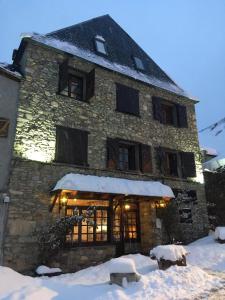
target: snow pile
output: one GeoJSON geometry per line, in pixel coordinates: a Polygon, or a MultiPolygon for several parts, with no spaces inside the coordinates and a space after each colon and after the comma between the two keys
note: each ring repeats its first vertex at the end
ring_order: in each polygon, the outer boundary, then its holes
{"type": "Polygon", "coordinates": [[[53,190],[60,190],[64,189],[67,190],[84,191],[104,193],[122,194],[133,195],[151,196],[168,197],[174,197],[172,189],[168,186],[156,181],[142,181],[108,177],[76,174],[71,173],[62,177],[57,183],[53,190]]]}
{"type": "Polygon", "coordinates": [[[186,246],[187,251],[190,253],[187,257],[187,263],[193,265],[198,266],[202,268],[207,269],[214,271],[216,271],[225,272],[225,244],[221,244],[215,241],[214,236],[215,235],[211,235],[204,238],[198,240],[186,246]]]}
{"type": "Polygon", "coordinates": [[[158,260],[163,259],[165,260],[176,261],[181,259],[188,254],[188,253],[184,247],[179,245],[161,245],[154,248],[150,251],[150,257],[156,257],[157,259],[158,260]]]}
{"type": "Polygon", "coordinates": [[[40,266],[36,269],[36,273],[39,275],[46,274],[48,274],[59,273],[63,271],[59,268],[50,268],[46,266],[42,265],[40,266]]]}
{"type": "Polygon", "coordinates": [[[109,273],[136,273],[136,270],[134,261],[132,259],[124,257],[119,257],[121,258],[115,259],[110,260],[109,264],[108,265],[109,273]]]}
{"type": "MultiPolygon", "coordinates": [[[[6,299],[47,300],[60,299],[65,300],[69,299],[84,300],[93,300],[97,299],[112,300],[149,299],[156,300],[163,299],[167,300],[184,299],[194,299],[199,296],[207,294],[212,288],[216,289],[223,286],[217,277],[209,275],[204,271],[197,267],[191,266],[181,268],[177,267],[172,267],[166,271],[149,271],[143,274],[139,282],[129,283],[126,290],[116,285],[109,285],[107,276],[101,283],[97,280],[99,276],[104,278],[100,271],[110,263],[108,262],[95,267],[88,268],[76,273],[49,278],[45,277],[39,278],[33,278],[21,275],[7,268],[2,267],[0,270],[0,299],[6,299]]],[[[137,261],[147,262],[146,258],[141,258],[141,255],[129,255],[130,259],[135,263],[137,257],[137,261]]],[[[148,265],[150,260],[148,257],[148,265]]]]}
{"type": "Polygon", "coordinates": [[[216,239],[225,240],[225,227],[216,227],[215,232],[215,237],[216,239]]]}
{"type": "Polygon", "coordinates": [[[202,146],[201,150],[206,152],[207,155],[215,156],[219,155],[218,154],[217,150],[213,148],[203,147],[202,146]]]}
{"type": "MultiPolygon", "coordinates": [[[[146,83],[169,91],[173,93],[187,97],[191,99],[191,97],[183,90],[174,83],[165,80],[165,81],[159,79],[153,76],[147,75],[138,71],[127,66],[118,64],[87,50],[81,48],[73,44],[57,39],[47,36],[42,35],[35,33],[32,34],[32,37],[30,37],[30,33],[28,33],[28,37],[35,41],[43,44],[71,54],[87,60],[91,62],[109,69],[123,74],[146,83]]],[[[26,36],[25,32],[23,36],[26,36]]]]}
{"type": "Polygon", "coordinates": [[[18,72],[13,69],[12,65],[11,65],[7,63],[1,62],[0,65],[0,69],[3,69],[5,73],[9,74],[10,75],[17,77],[19,79],[23,76],[18,72]]]}

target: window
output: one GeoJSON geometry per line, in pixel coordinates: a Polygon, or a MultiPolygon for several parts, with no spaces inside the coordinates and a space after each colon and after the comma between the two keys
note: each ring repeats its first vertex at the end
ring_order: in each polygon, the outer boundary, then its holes
{"type": "Polygon", "coordinates": [[[153,113],[154,119],[159,121],[159,122],[163,124],[172,125],[178,127],[188,127],[187,120],[187,118],[186,107],[179,104],[174,103],[158,97],[154,97],[152,98],[153,108],[153,113]]]}
{"type": "Polygon", "coordinates": [[[96,35],[95,40],[96,51],[102,54],[107,55],[107,53],[105,45],[105,39],[101,36],[97,36],[96,35]]]}
{"type": "Polygon", "coordinates": [[[138,227],[139,221],[139,213],[138,204],[133,201],[127,201],[124,203],[114,203],[114,209],[113,207],[114,212],[113,225],[113,240],[117,242],[121,241],[122,237],[125,241],[137,241],[139,237],[139,231],[138,227]],[[121,216],[123,220],[121,222],[121,216]]]}
{"type": "Polygon", "coordinates": [[[120,112],[126,113],[134,115],[139,116],[139,91],[130,87],[117,83],[116,86],[116,110],[120,112]]]}
{"type": "Polygon", "coordinates": [[[8,135],[9,124],[9,120],[8,119],[0,118],[0,137],[7,137],[8,135]]]}
{"type": "Polygon", "coordinates": [[[160,147],[159,147],[157,148],[156,149],[157,155],[157,159],[158,167],[162,174],[169,176],[175,176],[184,178],[191,177],[196,177],[195,155],[191,152],[183,152],[160,147]]]}
{"type": "Polygon", "coordinates": [[[76,129],[59,126],[57,126],[56,129],[56,161],[58,162],[74,164],[87,166],[87,159],[88,137],[88,132],[76,129]]]}
{"type": "MultiPolygon", "coordinates": [[[[108,236],[108,220],[109,216],[108,209],[108,200],[103,202],[107,202],[107,206],[101,207],[101,201],[92,201],[97,207],[93,215],[89,220],[94,222],[94,225],[92,225],[85,220],[81,222],[74,226],[72,230],[67,234],[66,239],[67,243],[77,244],[98,243],[105,242],[109,241],[108,236]]],[[[84,206],[89,202],[85,200],[77,200],[73,206],[66,206],[66,216],[70,216],[74,214],[74,210],[75,206],[78,211],[78,215],[84,215],[89,206],[84,206]]]]}
{"type": "Polygon", "coordinates": [[[94,68],[91,72],[87,73],[81,72],[83,71],[76,70],[68,66],[68,60],[65,60],[59,67],[59,93],[62,95],[70,97],[80,101],[88,101],[94,94],[95,77],[95,73],[94,68]]]}
{"type": "Polygon", "coordinates": [[[110,169],[117,169],[125,171],[140,170],[144,173],[152,173],[152,157],[151,146],[123,140],[117,139],[112,139],[108,138],[107,141],[107,167],[110,169]]]}
{"type": "Polygon", "coordinates": [[[136,69],[141,70],[139,71],[144,71],[145,69],[143,63],[143,62],[140,58],[133,56],[135,57],[133,57],[136,69]]]}
{"type": "Polygon", "coordinates": [[[178,176],[178,160],[177,153],[170,152],[166,152],[166,159],[165,166],[166,164],[165,173],[166,175],[177,176],[178,176]]]}

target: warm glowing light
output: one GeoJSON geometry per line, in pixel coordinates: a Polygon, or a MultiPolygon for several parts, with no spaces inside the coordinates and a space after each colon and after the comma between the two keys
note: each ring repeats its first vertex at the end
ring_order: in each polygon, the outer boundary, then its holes
{"type": "Polygon", "coordinates": [[[96,228],[96,232],[107,232],[107,225],[103,225],[101,226],[97,226],[96,228]]]}
{"type": "Polygon", "coordinates": [[[29,150],[25,151],[24,155],[27,159],[36,161],[47,162],[51,160],[50,156],[49,158],[47,154],[47,153],[44,152],[39,149],[31,148],[29,150]]]}
{"type": "Polygon", "coordinates": [[[64,196],[62,196],[60,200],[62,205],[66,205],[68,201],[68,199],[65,194],[64,196]]]}
{"type": "Polygon", "coordinates": [[[126,210],[129,210],[130,209],[130,205],[128,204],[127,204],[124,206],[126,210]]]}

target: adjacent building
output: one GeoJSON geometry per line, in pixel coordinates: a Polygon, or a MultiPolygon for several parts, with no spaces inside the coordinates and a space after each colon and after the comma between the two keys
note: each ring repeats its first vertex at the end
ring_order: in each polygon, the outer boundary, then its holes
{"type": "Polygon", "coordinates": [[[4,242],[4,265],[12,267],[19,271],[26,272],[35,268],[39,262],[39,251],[37,241],[37,230],[46,226],[60,216],[73,215],[75,207],[81,215],[91,206],[97,207],[92,220],[98,225],[91,226],[83,221],[65,236],[65,248],[56,256],[52,258],[51,265],[59,266],[65,271],[73,271],[120,254],[137,252],[148,253],[150,248],[159,243],[166,242],[166,238],[163,233],[162,223],[157,215],[157,211],[166,206],[171,199],[175,197],[175,218],[182,233],[181,239],[186,243],[207,233],[208,224],[199,145],[196,125],[195,106],[197,102],[187,95],[137,44],[110,16],[106,15],[44,35],[34,34],[25,35],[13,56],[13,65],[22,75],[20,86],[17,122],[10,179],[7,189],[7,194],[10,199],[7,226],[4,242]]]}

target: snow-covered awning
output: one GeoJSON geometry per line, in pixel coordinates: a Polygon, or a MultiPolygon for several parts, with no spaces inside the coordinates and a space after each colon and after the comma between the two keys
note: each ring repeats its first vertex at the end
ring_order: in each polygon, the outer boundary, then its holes
{"type": "Polygon", "coordinates": [[[116,194],[131,195],[144,196],[167,197],[171,198],[175,196],[174,195],[172,189],[168,186],[156,181],[147,181],[133,180],[118,178],[88,175],[75,174],[71,173],[61,178],[57,183],[53,190],[53,191],[60,190],[68,190],[88,192],[103,193],[116,194]]]}

